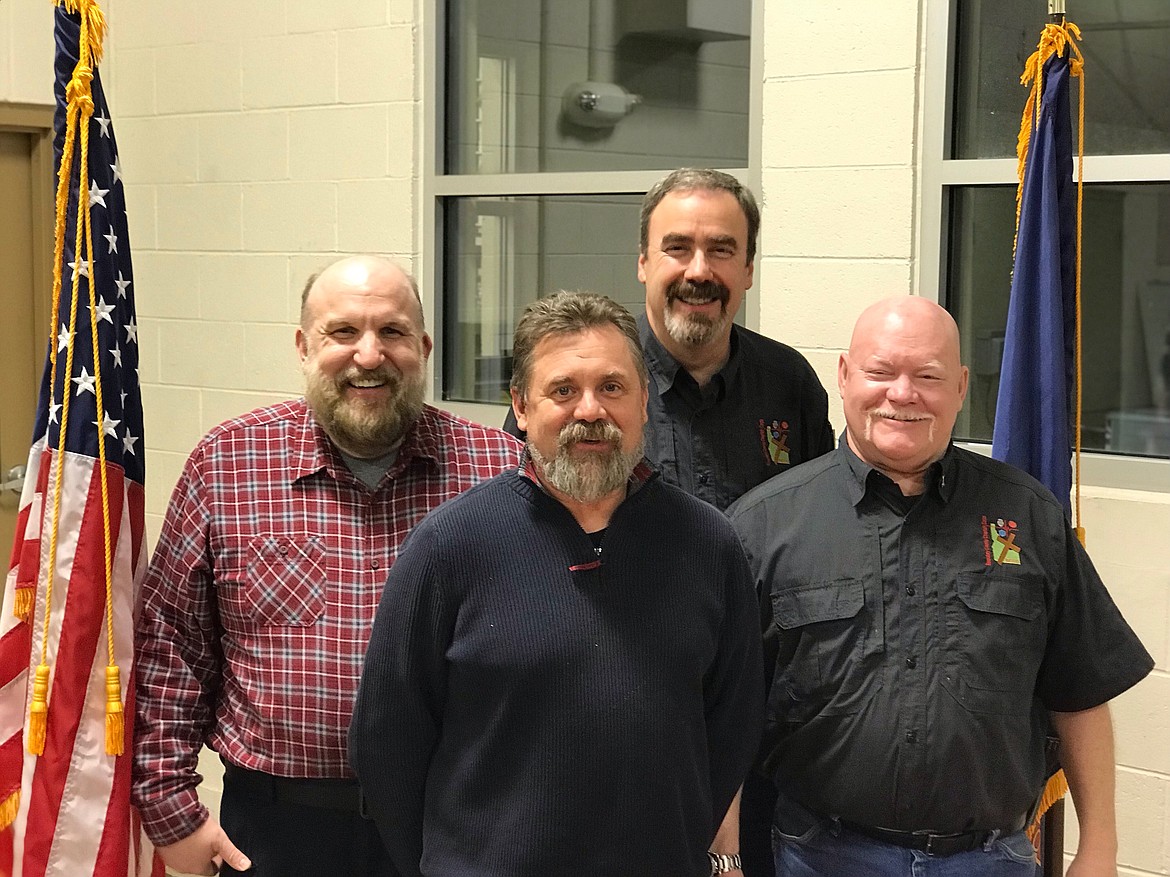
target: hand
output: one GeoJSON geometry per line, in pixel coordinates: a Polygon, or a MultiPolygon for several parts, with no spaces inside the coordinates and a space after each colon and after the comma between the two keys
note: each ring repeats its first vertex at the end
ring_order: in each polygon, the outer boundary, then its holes
{"type": "Polygon", "coordinates": [[[1066,877],[1117,877],[1116,857],[1102,856],[1095,856],[1091,853],[1087,852],[1083,854],[1078,852],[1065,873],[1066,877]]]}
{"type": "Polygon", "coordinates": [[[226,860],[231,867],[238,871],[247,871],[251,866],[251,861],[232,842],[214,817],[209,817],[207,821],[187,837],[168,845],[156,847],[156,851],[169,869],[183,874],[204,875],[217,875],[221,863],[226,860]]]}

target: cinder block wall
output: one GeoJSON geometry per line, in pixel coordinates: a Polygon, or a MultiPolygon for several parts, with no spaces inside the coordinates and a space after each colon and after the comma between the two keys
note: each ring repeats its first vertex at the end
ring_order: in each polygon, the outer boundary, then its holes
{"type": "Polygon", "coordinates": [[[289,0],[218,0],[168,5],[164,15],[152,0],[109,0],[106,11],[111,25],[106,75],[125,178],[134,259],[149,463],[147,525],[153,534],[186,455],[205,430],[258,404],[299,394],[301,383],[293,342],[301,286],[306,276],[340,252],[385,252],[410,265],[415,254],[416,104],[414,4],[408,0],[289,0]]]}
{"type": "MultiPolygon", "coordinates": [[[[149,526],[154,532],[185,455],[203,432],[227,416],[300,391],[292,338],[302,278],[337,252],[376,249],[412,262],[420,251],[413,199],[418,175],[418,19],[413,0],[286,0],[216,0],[168,6],[164,15],[148,0],[107,0],[112,33],[103,72],[111,100],[127,185],[142,341],[147,420],[149,526]]],[[[814,4],[766,4],[763,163],[764,225],[756,287],[763,331],[800,347],[814,363],[835,401],[835,364],[858,310],[880,295],[913,292],[921,84],[921,16],[926,0],[882,0],[866,4],[828,0],[814,4]]],[[[1122,874],[1170,874],[1170,623],[1170,571],[1164,539],[1170,528],[1170,495],[1088,485],[1083,508],[1091,552],[1119,604],[1159,663],[1154,675],[1115,703],[1122,874]]],[[[50,76],[31,69],[51,66],[51,15],[18,10],[29,4],[0,4],[0,100],[50,102],[50,76]]],[[[1068,845],[1076,847],[1075,821],[1070,818],[1068,845]]]]}

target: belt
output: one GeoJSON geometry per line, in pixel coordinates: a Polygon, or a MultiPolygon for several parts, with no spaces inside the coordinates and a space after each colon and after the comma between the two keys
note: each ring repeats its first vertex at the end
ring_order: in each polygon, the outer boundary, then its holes
{"type": "Polygon", "coordinates": [[[853,832],[892,845],[924,852],[931,856],[946,856],[978,849],[984,845],[993,834],[986,830],[941,834],[924,831],[908,832],[856,824],[842,820],[841,825],[853,832]]]}
{"type": "Polygon", "coordinates": [[[251,798],[270,802],[297,805],[359,814],[361,809],[361,795],[357,779],[297,778],[282,777],[240,767],[224,760],[225,786],[230,785],[234,791],[251,798]]]}

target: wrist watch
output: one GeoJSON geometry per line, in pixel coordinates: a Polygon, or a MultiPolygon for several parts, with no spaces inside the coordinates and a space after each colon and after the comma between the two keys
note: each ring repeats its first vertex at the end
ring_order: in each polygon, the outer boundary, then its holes
{"type": "Polygon", "coordinates": [[[717,875],[727,873],[731,871],[741,869],[742,865],[740,854],[719,854],[714,852],[708,851],[708,855],[711,865],[711,875],[717,875]]]}

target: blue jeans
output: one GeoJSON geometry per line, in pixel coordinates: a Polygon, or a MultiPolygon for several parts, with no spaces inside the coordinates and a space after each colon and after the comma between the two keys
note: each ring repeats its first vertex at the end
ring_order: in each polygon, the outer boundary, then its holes
{"type": "Polygon", "coordinates": [[[799,837],[784,834],[778,829],[772,830],[777,877],[1036,877],[1040,872],[1036,863],[1034,850],[1024,831],[1002,836],[992,833],[983,847],[973,851],[933,857],[925,853],[888,844],[855,833],[830,820],[820,820],[799,837]]]}

